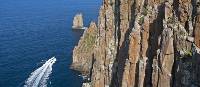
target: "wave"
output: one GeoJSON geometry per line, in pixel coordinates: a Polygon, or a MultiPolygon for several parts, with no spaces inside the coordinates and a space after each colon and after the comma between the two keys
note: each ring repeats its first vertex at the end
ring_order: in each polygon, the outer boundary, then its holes
{"type": "Polygon", "coordinates": [[[52,71],[52,67],[55,62],[56,62],[56,58],[54,57],[51,58],[47,61],[40,67],[33,72],[31,74],[27,80],[26,79],[24,87],[47,87],[47,81],[49,77],[49,75],[50,75],[52,71]]]}

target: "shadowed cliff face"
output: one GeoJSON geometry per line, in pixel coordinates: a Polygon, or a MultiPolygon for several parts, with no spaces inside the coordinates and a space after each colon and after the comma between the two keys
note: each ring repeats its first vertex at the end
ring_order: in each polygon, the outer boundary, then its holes
{"type": "Polygon", "coordinates": [[[104,0],[99,13],[98,26],[96,30],[96,26],[88,29],[95,30],[95,32],[85,32],[77,47],[75,47],[73,57],[73,68],[77,70],[82,72],[87,76],[89,80],[87,82],[83,83],[83,87],[200,87],[199,71],[200,67],[198,65],[200,61],[199,58],[200,49],[199,51],[200,43],[200,9],[199,11],[200,2],[197,0],[165,0],[167,1],[159,0],[104,0]],[[91,43],[87,43],[82,40],[88,40],[88,37],[85,37],[85,35],[91,35],[95,37],[95,41],[91,40],[91,43]],[[85,46],[90,46],[91,50],[87,51],[85,46]]]}

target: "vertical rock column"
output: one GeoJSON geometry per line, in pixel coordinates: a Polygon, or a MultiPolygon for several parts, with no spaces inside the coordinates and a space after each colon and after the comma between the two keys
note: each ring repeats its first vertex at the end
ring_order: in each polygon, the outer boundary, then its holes
{"type": "Polygon", "coordinates": [[[116,57],[117,49],[117,41],[115,37],[116,33],[115,28],[115,24],[114,11],[113,11],[115,6],[114,5],[115,2],[110,0],[104,0],[100,10],[98,24],[99,28],[98,32],[97,45],[96,43],[95,53],[94,55],[96,60],[94,64],[94,67],[92,71],[92,84],[91,82],[92,87],[108,87],[111,83],[113,68],[113,64],[116,57]]]}
{"type": "Polygon", "coordinates": [[[196,3],[197,9],[196,13],[197,11],[196,16],[195,30],[194,37],[195,35],[195,43],[199,49],[200,47],[200,1],[198,0],[197,1],[196,3]]]}
{"type": "Polygon", "coordinates": [[[165,2],[165,19],[163,25],[164,30],[162,31],[161,38],[162,40],[160,44],[161,48],[157,50],[158,55],[156,59],[157,60],[154,60],[153,66],[154,66],[152,79],[153,87],[171,87],[171,82],[172,78],[171,76],[172,68],[174,61],[174,54],[173,37],[173,22],[172,24],[171,20],[173,16],[172,11],[172,5],[173,1],[167,1],[169,2],[165,2]]]}

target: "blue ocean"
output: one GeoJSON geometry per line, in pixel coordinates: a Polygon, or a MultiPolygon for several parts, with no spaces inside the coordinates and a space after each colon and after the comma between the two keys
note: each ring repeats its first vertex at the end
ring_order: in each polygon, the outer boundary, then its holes
{"type": "Polygon", "coordinates": [[[35,86],[58,87],[81,87],[82,79],[77,72],[70,69],[69,68],[72,61],[72,51],[75,45],[77,45],[79,39],[83,32],[84,31],[76,31],[72,30],[72,23],[74,15],[79,12],[83,13],[85,26],[89,25],[90,21],[97,21],[99,8],[103,1],[100,0],[0,0],[0,87],[31,87],[35,86]]]}

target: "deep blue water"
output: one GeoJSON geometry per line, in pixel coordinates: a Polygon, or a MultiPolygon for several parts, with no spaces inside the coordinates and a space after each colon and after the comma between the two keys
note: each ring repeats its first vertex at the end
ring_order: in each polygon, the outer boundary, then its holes
{"type": "Polygon", "coordinates": [[[90,20],[97,20],[98,10],[101,4],[101,0],[0,0],[0,87],[22,87],[25,81],[31,73],[43,64],[42,60],[45,61],[54,56],[58,59],[57,60],[53,67],[52,73],[49,78],[48,83],[48,87],[81,87],[81,82],[82,80],[75,71],[70,70],[69,67],[72,61],[72,51],[74,47],[77,43],[82,33],[81,31],[73,31],[71,30],[73,16],[78,12],[82,12],[84,16],[84,22],[88,27],[90,20]]]}

